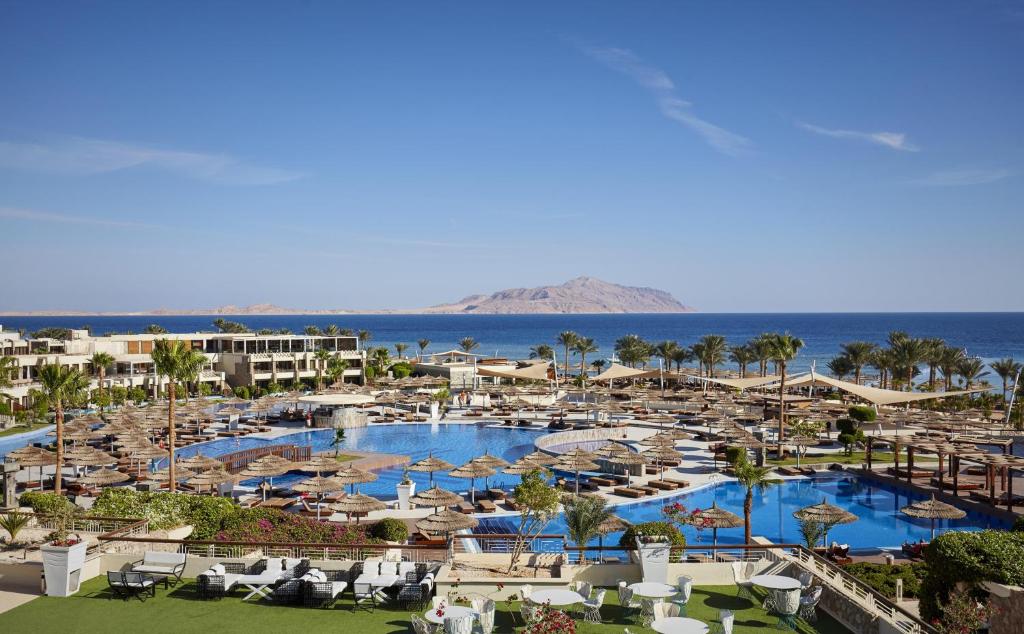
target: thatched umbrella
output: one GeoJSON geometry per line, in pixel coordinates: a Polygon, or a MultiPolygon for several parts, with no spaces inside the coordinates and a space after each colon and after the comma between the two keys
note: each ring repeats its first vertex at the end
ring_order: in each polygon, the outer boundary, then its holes
{"type": "Polygon", "coordinates": [[[122,472],[104,467],[78,478],[79,482],[101,486],[105,486],[129,480],[130,476],[122,472]]]}
{"type": "Polygon", "coordinates": [[[663,463],[666,461],[680,461],[683,455],[678,451],[667,446],[659,446],[650,450],[643,452],[642,457],[656,464],[659,468],[660,478],[664,480],[664,474],[663,463]]]}
{"type": "Polygon", "coordinates": [[[214,458],[197,453],[197,454],[191,457],[180,460],[176,466],[182,466],[197,472],[224,468],[224,463],[214,458]]]}
{"type": "Polygon", "coordinates": [[[479,462],[496,469],[509,466],[509,462],[499,457],[490,454],[488,449],[485,454],[474,459],[475,462],[479,462]]]}
{"type": "Polygon", "coordinates": [[[427,458],[419,461],[409,466],[407,470],[421,472],[429,472],[430,484],[433,485],[433,473],[437,471],[447,471],[455,468],[453,464],[438,458],[433,457],[432,452],[427,458]]]}
{"type": "Polygon", "coordinates": [[[507,467],[506,467],[501,470],[505,473],[515,475],[522,475],[530,472],[544,469],[546,466],[536,462],[524,456],[507,467]]]}
{"type": "Polygon", "coordinates": [[[495,469],[484,464],[472,460],[464,464],[449,472],[449,476],[457,478],[467,479],[471,479],[471,502],[475,504],[475,478],[488,477],[496,474],[495,469]]]}
{"type": "Polygon", "coordinates": [[[447,537],[451,533],[460,530],[474,528],[479,524],[479,521],[473,517],[462,513],[458,513],[449,509],[445,509],[437,513],[430,515],[416,523],[416,528],[428,534],[443,534],[447,537]]]}
{"type": "MultiPolygon", "coordinates": [[[[377,510],[384,510],[387,506],[385,503],[373,497],[360,494],[355,494],[347,496],[336,502],[329,505],[329,508],[346,514],[350,520],[353,514],[362,514],[377,510]]],[[[356,516],[357,525],[359,522],[359,516],[356,516]]]]}
{"type": "Polygon", "coordinates": [[[936,500],[933,494],[930,500],[920,501],[910,505],[901,509],[901,512],[911,517],[922,518],[931,520],[931,539],[934,540],[935,536],[935,519],[960,519],[966,516],[966,512],[959,508],[944,502],[936,500]]]}
{"type": "Polygon", "coordinates": [[[306,462],[297,464],[298,469],[307,472],[313,472],[319,475],[321,473],[332,473],[340,470],[343,466],[335,458],[322,455],[316,455],[306,462]]]}
{"type": "Polygon", "coordinates": [[[823,542],[827,544],[827,532],[829,527],[839,524],[846,524],[855,522],[859,519],[856,515],[829,503],[823,498],[821,503],[803,508],[793,513],[793,516],[798,519],[818,523],[825,529],[823,536],[823,542]]]}
{"type": "MultiPolygon", "coordinates": [[[[597,531],[599,542],[599,548],[603,548],[603,537],[611,533],[622,531],[626,530],[632,523],[616,515],[612,514],[599,524],[597,531]]],[[[581,552],[581,561],[582,559],[582,550],[581,552]]]]}
{"type": "Polygon", "coordinates": [[[378,476],[374,473],[354,468],[350,465],[346,465],[335,474],[332,478],[346,484],[353,486],[357,484],[372,482],[377,480],[378,476]]]}
{"type": "MultiPolygon", "coordinates": [[[[195,477],[197,474],[189,469],[176,465],[175,474],[176,481],[183,482],[195,477]]],[[[169,468],[165,467],[154,472],[149,476],[151,480],[162,482],[169,481],[169,468]]]]}
{"type": "MultiPolygon", "coordinates": [[[[42,471],[44,466],[56,465],[56,455],[41,448],[24,448],[34,450],[30,452],[19,453],[15,460],[21,468],[39,467],[39,477],[40,491],[43,487],[43,476],[42,471]]],[[[10,457],[13,452],[7,456],[10,457]]]]}
{"type": "Polygon", "coordinates": [[[317,502],[317,519],[320,520],[321,511],[321,507],[320,503],[324,494],[335,491],[343,491],[345,484],[335,478],[325,477],[318,475],[295,484],[291,488],[296,491],[315,494],[317,502]]]}
{"type": "Polygon", "coordinates": [[[601,466],[591,458],[594,455],[587,452],[577,452],[576,449],[561,455],[560,459],[554,464],[555,468],[566,471],[571,471],[574,473],[575,493],[579,495],[579,475],[581,471],[597,469],[601,466]]]}
{"type": "Polygon", "coordinates": [[[533,463],[544,466],[549,466],[558,462],[558,458],[541,451],[535,451],[522,457],[525,459],[533,463]]]}
{"type": "MultiPolygon", "coordinates": [[[[293,464],[286,459],[275,455],[268,455],[260,458],[249,463],[246,468],[239,472],[239,475],[249,478],[258,478],[265,479],[269,478],[271,490],[273,486],[272,481],[272,477],[283,475],[292,469],[293,464]]],[[[260,486],[262,494],[263,500],[266,500],[267,488],[260,486]]]]}
{"type": "Polygon", "coordinates": [[[440,507],[445,507],[454,505],[464,501],[463,497],[453,492],[435,486],[419,492],[410,498],[410,501],[418,505],[433,507],[435,510],[440,507]]]}
{"type": "Polygon", "coordinates": [[[630,472],[628,467],[645,463],[645,459],[639,453],[632,451],[624,445],[612,442],[603,447],[599,452],[603,459],[612,464],[623,465],[627,479],[627,487],[630,483],[630,472]]]}
{"type": "Polygon", "coordinates": [[[717,546],[717,530],[720,528],[736,528],[744,525],[744,520],[737,515],[724,509],[717,507],[717,502],[714,502],[710,508],[702,510],[691,518],[691,523],[695,524],[699,522],[702,528],[711,528],[713,531],[713,543],[717,546]]]}

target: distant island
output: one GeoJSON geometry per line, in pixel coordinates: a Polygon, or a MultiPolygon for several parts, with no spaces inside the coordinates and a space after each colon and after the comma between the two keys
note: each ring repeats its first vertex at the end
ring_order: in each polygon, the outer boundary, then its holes
{"type": "Polygon", "coordinates": [[[578,277],[560,285],[501,290],[490,295],[471,295],[453,303],[437,305],[425,308],[376,310],[326,309],[298,309],[282,307],[271,303],[264,303],[245,306],[227,305],[215,308],[195,309],[158,309],[146,311],[116,311],[112,312],[52,311],[0,312],[0,316],[166,316],[211,315],[237,316],[254,315],[335,315],[358,314],[579,314],[602,313],[678,313],[695,312],[694,308],[684,305],[668,292],[651,288],[625,286],[587,277],[578,277]]]}

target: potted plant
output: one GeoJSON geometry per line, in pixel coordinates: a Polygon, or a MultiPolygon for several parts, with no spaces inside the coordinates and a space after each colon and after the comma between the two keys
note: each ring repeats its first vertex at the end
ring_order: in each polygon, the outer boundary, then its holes
{"type": "Polygon", "coordinates": [[[409,476],[408,469],[404,469],[402,480],[396,487],[399,505],[400,510],[410,510],[410,497],[414,495],[415,491],[415,482],[409,476]]]}
{"type": "Polygon", "coordinates": [[[47,537],[47,542],[41,546],[47,596],[67,597],[74,594],[79,590],[81,579],[81,572],[84,565],[87,546],[80,536],[70,534],[76,510],[73,505],[66,503],[56,507],[48,516],[55,528],[47,537]]]}

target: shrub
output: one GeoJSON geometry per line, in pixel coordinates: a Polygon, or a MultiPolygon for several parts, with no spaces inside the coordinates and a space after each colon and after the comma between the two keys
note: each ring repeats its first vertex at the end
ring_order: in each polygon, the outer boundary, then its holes
{"type": "Polygon", "coordinates": [[[667,537],[670,544],[674,546],[686,546],[686,541],[685,537],[682,533],[673,523],[665,521],[651,521],[630,525],[624,532],[619,541],[619,546],[625,548],[635,548],[636,545],[635,538],[639,536],[662,536],[667,537]]]}
{"type": "Polygon", "coordinates": [[[16,541],[18,533],[31,521],[31,516],[11,513],[10,513],[0,517],[0,528],[7,531],[10,537],[8,543],[12,544],[16,541]]]}
{"type": "Polygon", "coordinates": [[[148,396],[147,391],[143,388],[139,386],[135,386],[130,389],[127,396],[135,403],[139,403],[147,400],[148,396]]]}
{"type": "Polygon", "coordinates": [[[198,393],[202,396],[211,396],[213,393],[213,387],[208,383],[203,382],[199,384],[198,389],[198,393]]]}
{"type": "Polygon", "coordinates": [[[738,463],[747,461],[747,452],[745,447],[730,446],[726,448],[725,452],[726,460],[729,464],[735,467],[738,463]]]}
{"type": "Polygon", "coordinates": [[[380,543],[380,539],[368,538],[364,527],[335,525],[299,515],[274,509],[241,509],[225,519],[222,530],[218,531],[214,538],[219,541],[287,542],[294,543],[328,543],[337,544],[380,543]]]}
{"type": "Polygon", "coordinates": [[[239,398],[248,400],[250,397],[250,393],[248,387],[244,386],[239,386],[234,388],[234,392],[235,396],[239,398]]]}
{"type": "Polygon", "coordinates": [[[412,365],[406,362],[398,362],[391,366],[390,370],[394,378],[404,378],[410,376],[413,370],[412,365]]]}
{"type": "Polygon", "coordinates": [[[408,540],[409,533],[408,528],[404,522],[394,518],[385,518],[380,521],[369,528],[369,536],[386,541],[403,543],[408,540]]]}
{"type": "Polygon", "coordinates": [[[876,412],[872,407],[863,405],[857,405],[849,407],[848,412],[849,418],[862,423],[875,421],[877,416],[876,412]]]}
{"type": "Polygon", "coordinates": [[[847,453],[852,453],[852,448],[855,443],[865,441],[865,436],[863,430],[859,428],[859,422],[849,418],[838,419],[836,424],[839,434],[837,439],[846,449],[847,453]]]}
{"type": "Polygon", "coordinates": [[[993,530],[975,532],[947,532],[938,537],[923,551],[928,570],[922,581],[919,595],[921,615],[926,621],[942,617],[941,605],[950,601],[950,592],[962,582],[972,586],[982,581],[992,581],[1009,585],[1024,585],[1024,533],[993,530]]]}
{"type": "Polygon", "coordinates": [[[113,404],[118,405],[123,405],[128,398],[130,393],[128,389],[122,386],[116,385],[110,388],[110,397],[113,404]]]}
{"type": "Polygon", "coordinates": [[[919,598],[921,582],[927,572],[927,564],[918,562],[901,565],[893,565],[863,562],[843,566],[843,570],[853,575],[878,592],[891,599],[896,597],[896,579],[903,579],[903,597],[908,598],[919,598]]]}
{"type": "Polygon", "coordinates": [[[97,500],[93,508],[93,513],[98,515],[129,518],[148,519],[150,530],[163,530],[191,524],[194,528],[191,537],[195,539],[211,539],[220,529],[225,519],[238,512],[239,508],[228,498],[205,496],[179,495],[163,492],[152,493],[135,491],[126,487],[106,488],[97,500]]]}
{"type": "Polygon", "coordinates": [[[24,493],[20,496],[19,501],[20,505],[30,507],[35,513],[46,514],[51,514],[62,507],[75,507],[68,499],[51,492],[42,492],[34,491],[24,493]]]}
{"type": "Polygon", "coordinates": [[[1024,532],[1024,516],[1018,516],[1015,520],[1013,525],[1010,531],[1019,532],[1024,532]]]}

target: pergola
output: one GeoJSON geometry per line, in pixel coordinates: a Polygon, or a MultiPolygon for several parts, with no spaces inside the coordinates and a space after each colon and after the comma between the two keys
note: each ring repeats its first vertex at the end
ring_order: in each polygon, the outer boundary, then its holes
{"type": "Polygon", "coordinates": [[[998,506],[996,494],[996,474],[999,473],[1007,510],[1012,512],[1014,504],[1013,485],[1013,470],[1024,472],[1024,457],[1005,454],[976,454],[968,456],[962,456],[963,459],[985,466],[986,470],[986,481],[989,491],[989,502],[993,507],[998,506]]]}

